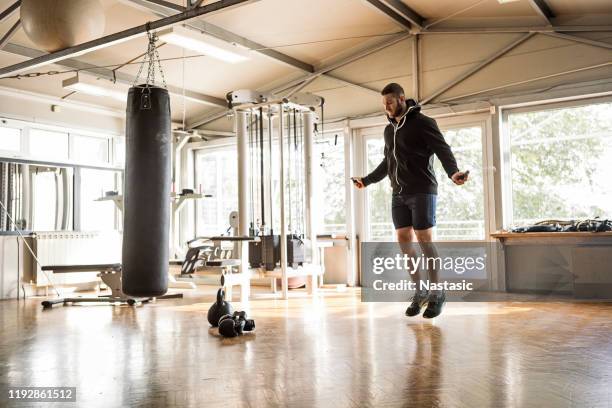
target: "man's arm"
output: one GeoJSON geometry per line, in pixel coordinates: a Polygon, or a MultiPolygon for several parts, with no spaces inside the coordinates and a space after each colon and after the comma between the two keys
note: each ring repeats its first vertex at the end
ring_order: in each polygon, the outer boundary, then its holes
{"type": "Polygon", "coordinates": [[[362,178],[362,182],[366,187],[370,184],[377,183],[384,179],[388,173],[386,156],[382,161],[371,173],[366,176],[362,178]]]}
{"type": "Polygon", "coordinates": [[[425,133],[424,136],[425,142],[433,151],[442,163],[443,167],[449,178],[459,171],[456,160],[449,145],[448,145],[439,129],[435,120],[430,118],[425,118],[423,128],[425,133]]]}

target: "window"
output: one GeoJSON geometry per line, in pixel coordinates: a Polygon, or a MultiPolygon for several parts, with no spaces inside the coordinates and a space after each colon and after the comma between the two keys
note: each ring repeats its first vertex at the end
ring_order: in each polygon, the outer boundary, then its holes
{"type": "MultiPolygon", "coordinates": [[[[344,141],[341,133],[328,133],[324,135],[315,134],[313,140],[314,164],[315,168],[313,187],[317,194],[318,208],[318,218],[316,226],[318,234],[333,234],[344,233],[346,229],[345,185],[346,181],[344,165],[344,141]]],[[[289,232],[300,235],[306,233],[305,176],[304,148],[295,142],[293,138],[284,140],[284,163],[285,201],[286,205],[285,215],[289,232]]],[[[278,140],[274,139],[272,145],[272,159],[270,168],[273,185],[273,227],[276,232],[280,227],[280,157],[278,140]]],[[[298,140],[302,137],[300,133],[298,140]]]]}
{"type": "Polygon", "coordinates": [[[81,224],[80,229],[84,231],[98,231],[111,230],[115,229],[116,207],[112,201],[95,201],[99,198],[104,196],[107,191],[116,191],[116,172],[106,170],[86,169],[80,169],[80,220],[81,224]]]}
{"type": "Polygon", "coordinates": [[[197,213],[197,235],[203,236],[210,235],[218,235],[226,231],[229,226],[229,213],[238,210],[236,146],[228,146],[222,148],[199,151],[196,155],[196,183],[201,190],[203,194],[211,194],[213,198],[204,198],[197,201],[196,209],[197,213]]]}
{"type": "Polygon", "coordinates": [[[509,111],[505,114],[506,134],[506,167],[509,171],[506,189],[506,226],[532,223],[548,219],[575,219],[612,216],[612,184],[608,181],[612,170],[612,102],[604,102],[575,106],[561,105],[557,107],[534,110],[533,108],[509,111]]]}
{"type": "Polygon", "coordinates": [[[125,163],[126,143],[125,137],[116,137],[114,140],[114,164],[124,167],[125,163]]]}
{"type": "Polygon", "coordinates": [[[0,208],[0,231],[14,231],[16,227],[20,229],[26,229],[27,223],[23,216],[23,178],[22,176],[25,165],[7,162],[0,162],[0,200],[3,204],[3,208],[0,208]]]}
{"type": "Polygon", "coordinates": [[[21,149],[21,130],[17,128],[4,127],[0,127],[0,150],[15,152],[19,152],[21,149]]]}
{"type": "MultiPolygon", "coordinates": [[[[366,188],[366,196],[368,212],[367,222],[368,240],[379,241],[391,241],[395,240],[391,214],[391,189],[388,178],[378,183],[370,185],[366,188]]],[[[376,168],[384,158],[384,139],[380,136],[366,138],[366,174],[368,174],[376,168]]],[[[382,135],[382,128],[379,134],[382,135]]]]}
{"type": "Polygon", "coordinates": [[[440,162],[436,156],[434,163],[434,169],[438,182],[437,216],[437,226],[434,232],[434,239],[439,240],[483,240],[485,235],[483,165],[482,141],[483,131],[482,126],[473,126],[447,129],[442,129],[446,141],[451,147],[460,169],[470,171],[470,181],[461,187],[456,186],[447,176],[440,162]]]}
{"type": "Polygon", "coordinates": [[[85,136],[78,135],[74,135],[71,146],[72,150],[71,156],[76,161],[91,164],[99,163],[100,164],[105,164],[109,162],[109,140],[105,138],[85,136]]]}
{"type": "Polygon", "coordinates": [[[346,182],[344,152],[344,139],[342,133],[330,133],[319,139],[315,139],[315,152],[316,156],[315,165],[319,166],[319,172],[318,176],[320,181],[316,181],[319,194],[320,212],[323,217],[323,234],[342,233],[346,232],[346,205],[345,186],[346,182]]]}
{"type": "Polygon", "coordinates": [[[72,213],[73,191],[73,170],[70,168],[62,168],[30,165],[29,168],[32,186],[32,230],[40,231],[71,230],[73,217],[72,213]]]}
{"type": "MultiPolygon", "coordinates": [[[[460,187],[456,186],[447,176],[438,158],[434,156],[434,170],[438,183],[438,190],[436,219],[437,223],[434,233],[434,240],[483,240],[485,235],[485,214],[483,171],[483,159],[482,140],[484,132],[484,125],[478,124],[445,129],[440,126],[446,141],[451,147],[460,168],[470,170],[470,182],[460,187]]],[[[368,239],[375,241],[392,241],[396,240],[391,215],[391,187],[387,177],[381,182],[368,186],[366,190],[367,226],[368,239]]],[[[383,128],[369,130],[365,140],[366,166],[366,175],[374,170],[380,163],[384,156],[383,128]]]]}
{"type": "Polygon", "coordinates": [[[57,132],[38,129],[30,129],[29,134],[29,142],[30,154],[33,156],[43,158],[47,160],[67,160],[69,151],[68,146],[68,133],[57,132]]]}
{"type": "MultiPolygon", "coordinates": [[[[237,157],[236,145],[215,148],[207,148],[196,153],[196,186],[206,194],[212,194],[214,198],[205,198],[197,201],[197,219],[196,223],[198,235],[217,235],[226,231],[229,226],[229,213],[238,210],[237,157]]],[[[345,206],[343,140],[339,135],[337,143],[333,134],[326,138],[318,139],[315,146],[315,165],[319,166],[315,189],[324,191],[319,201],[323,204],[325,219],[325,231],[337,233],[345,230],[345,206]]],[[[303,151],[302,147],[295,148],[292,142],[289,146],[285,140],[284,160],[285,170],[285,215],[289,232],[301,234],[305,232],[304,168],[303,151]]],[[[280,154],[278,140],[274,139],[270,148],[267,133],[264,144],[264,170],[266,180],[272,179],[271,192],[270,187],[266,182],[264,194],[266,198],[265,215],[266,229],[273,228],[277,233],[280,228],[280,154]],[[270,193],[272,197],[272,207],[269,201],[270,193]]],[[[249,186],[249,216],[257,226],[261,224],[261,205],[259,157],[255,154],[248,159],[253,184],[249,186]]]]}

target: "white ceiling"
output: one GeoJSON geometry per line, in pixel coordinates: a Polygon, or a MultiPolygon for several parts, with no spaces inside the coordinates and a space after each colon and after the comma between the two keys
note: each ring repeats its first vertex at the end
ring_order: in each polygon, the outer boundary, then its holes
{"type": "MultiPolygon", "coordinates": [[[[206,21],[319,68],[384,39],[404,29],[364,0],[261,0],[254,3],[204,17],[206,21]]],[[[248,62],[229,64],[204,56],[184,60],[164,61],[163,66],[168,83],[188,90],[221,98],[229,91],[242,88],[267,89],[301,76],[304,72],[252,51],[248,62]]],[[[480,26],[499,27],[517,25],[544,26],[544,21],[526,0],[521,0],[503,5],[494,0],[402,0],[436,27],[480,26]],[[445,18],[463,10],[453,18],[445,18]]],[[[487,38],[475,36],[424,36],[421,55],[423,71],[445,73],[441,78],[429,80],[425,87],[435,88],[448,75],[486,58],[492,52],[516,38],[516,34],[487,34],[487,38]]],[[[333,71],[333,75],[380,90],[388,81],[399,81],[409,89],[412,83],[411,42],[407,40],[333,71]]],[[[377,95],[322,76],[304,89],[326,97],[328,118],[368,113],[379,108],[377,95]]],[[[545,0],[561,21],[569,21],[573,24],[612,24],[612,0],[545,0]]],[[[128,5],[129,0],[101,0],[106,12],[106,35],[157,19],[153,14],[128,5]]],[[[140,38],[80,56],[79,60],[98,66],[122,64],[142,54],[146,48],[146,39],[140,38]]],[[[60,82],[73,73],[48,77],[16,79],[0,79],[0,85],[59,97],[67,95],[60,82]]],[[[185,106],[185,115],[189,120],[219,109],[189,101],[185,106]]],[[[122,110],[121,102],[74,94],[68,98],[122,110]]],[[[165,45],[159,49],[161,59],[178,58],[194,54],[172,45],[165,45]]],[[[0,51],[0,66],[8,66],[26,59],[0,51]]],[[[173,99],[173,115],[175,120],[182,119],[184,105],[179,97],[173,99]]],[[[16,44],[36,48],[21,30],[10,41],[16,44]]],[[[17,13],[0,25],[0,33],[4,33],[19,18],[17,13]]],[[[612,33],[585,34],[586,37],[608,41],[612,33]]],[[[135,76],[139,65],[121,67],[121,71],[135,76]]],[[[0,0],[0,11],[9,6],[15,0],[0,0]]],[[[33,71],[62,70],[56,66],[47,66],[33,71]]],[[[225,119],[212,125],[226,127],[225,119]]],[[[587,53],[593,61],[602,59],[587,53]]],[[[549,40],[544,47],[555,47],[549,40]]],[[[588,51],[594,53],[607,51],[600,49],[588,51]]],[[[527,47],[537,47],[537,41],[527,47]]],[[[172,0],[177,4],[184,4],[179,0],[172,0]]]]}

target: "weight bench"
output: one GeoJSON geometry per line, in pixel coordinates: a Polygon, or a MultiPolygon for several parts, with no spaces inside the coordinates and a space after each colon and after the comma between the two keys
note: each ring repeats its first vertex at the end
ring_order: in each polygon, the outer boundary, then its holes
{"type": "Polygon", "coordinates": [[[231,301],[232,297],[232,287],[240,284],[243,301],[246,301],[250,292],[250,271],[247,270],[243,273],[234,273],[236,269],[240,270],[241,262],[234,250],[221,250],[222,255],[220,259],[216,257],[215,244],[221,242],[239,242],[243,243],[256,240],[254,237],[242,236],[214,236],[210,237],[197,237],[187,242],[188,250],[184,261],[180,262],[170,262],[175,265],[181,265],[181,271],[178,277],[183,279],[188,278],[193,279],[199,267],[208,268],[221,269],[221,274],[220,281],[221,285],[225,290],[226,299],[231,301]],[[203,242],[198,244],[198,240],[203,242]]]}
{"type": "Polygon", "coordinates": [[[111,294],[94,297],[88,297],[84,296],[80,297],[62,298],[51,300],[42,301],[43,308],[50,308],[54,305],[59,304],[65,305],[71,303],[112,303],[127,304],[132,306],[138,303],[143,304],[155,299],[183,298],[183,293],[165,295],[156,297],[137,298],[128,296],[122,292],[121,277],[122,268],[121,264],[117,263],[113,264],[81,265],[64,265],[44,266],[40,269],[44,271],[51,271],[54,273],[95,272],[100,272],[96,275],[111,289],[111,294]]]}

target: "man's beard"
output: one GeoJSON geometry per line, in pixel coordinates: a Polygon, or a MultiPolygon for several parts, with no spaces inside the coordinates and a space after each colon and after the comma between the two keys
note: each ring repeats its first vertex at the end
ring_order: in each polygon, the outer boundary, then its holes
{"type": "Polygon", "coordinates": [[[403,108],[402,104],[398,104],[397,108],[395,110],[393,117],[397,118],[398,117],[403,113],[403,108]]]}

